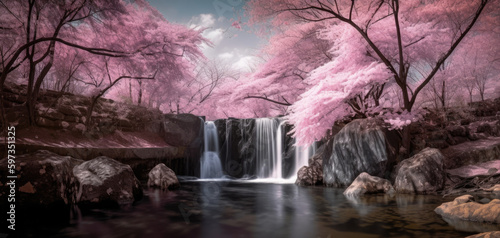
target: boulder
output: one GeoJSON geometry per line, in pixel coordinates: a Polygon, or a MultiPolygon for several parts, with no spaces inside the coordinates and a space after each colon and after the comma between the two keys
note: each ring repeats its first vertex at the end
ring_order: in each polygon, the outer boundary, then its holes
{"type": "Polygon", "coordinates": [[[500,238],[500,231],[492,231],[490,232],[486,232],[470,236],[465,237],[467,238],[500,238]]]}
{"type": "Polygon", "coordinates": [[[445,173],[443,167],[443,156],[438,149],[430,148],[426,148],[412,157],[401,162],[396,169],[396,176],[394,186],[397,193],[414,193],[423,194],[432,193],[442,189],[445,181],[445,173]]]}
{"type": "Polygon", "coordinates": [[[148,177],[148,181],[147,183],[148,187],[158,187],[164,190],[179,188],[180,184],[174,171],[169,168],[168,168],[165,164],[161,163],[157,165],[149,172],[148,177]]]}
{"type": "Polygon", "coordinates": [[[444,203],[435,209],[434,211],[440,215],[446,218],[451,219],[457,219],[478,222],[485,222],[499,224],[500,222],[500,199],[492,199],[489,203],[485,204],[481,204],[474,201],[474,197],[470,195],[464,195],[457,198],[450,202],[444,203]]]}
{"type": "Polygon", "coordinates": [[[0,174],[2,174],[0,181],[0,199],[7,202],[7,197],[9,193],[9,184],[11,179],[7,178],[8,175],[17,175],[18,178],[14,180],[16,188],[16,206],[23,207],[40,206],[44,207],[49,206],[56,206],[76,203],[76,193],[79,187],[79,183],[73,174],[73,167],[83,161],[75,159],[69,156],[63,156],[44,150],[40,150],[33,153],[16,156],[15,161],[16,167],[12,174],[8,169],[8,158],[0,159],[0,174]]]}
{"type": "Polygon", "coordinates": [[[332,150],[332,143],[333,142],[329,141],[322,145],[313,156],[308,160],[308,166],[302,166],[297,173],[297,178],[295,184],[303,186],[319,185],[323,185],[323,160],[329,158],[331,154],[332,150]]]}
{"type": "Polygon", "coordinates": [[[390,131],[383,126],[383,122],[375,119],[358,119],[349,123],[336,134],[333,139],[332,154],[329,158],[323,161],[323,175],[324,183],[329,186],[342,187],[350,185],[358,175],[364,172],[380,177],[389,177],[390,170],[396,161],[399,150],[400,138],[396,131],[390,131]]]}
{"type": "Polygon", "coordinates": [[[349,196],[358,196],[363,194],[380,193],[393,193],[394,189],[389,181],[378,177],[372,176],[367,173],[363,172],[358,176],[348,188],[344,191],[344,195],[349,196]]]}
{"type": "Polygon", "coordinates": [[[121,163],[108,157],[102,156],[82,163],[72,169],[80,184],[80,188],[78,196],[78,202],[85,204],[117,204],[115,205],[129,204],[142,198],[142,189],[139,181],[135,176],[130,166],[121,163]]]}

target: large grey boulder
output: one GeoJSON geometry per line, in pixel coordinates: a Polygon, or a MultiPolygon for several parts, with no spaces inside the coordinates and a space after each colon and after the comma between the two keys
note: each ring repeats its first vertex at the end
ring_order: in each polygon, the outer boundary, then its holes
{"type": "Polygon", "coordinates": [[[158,187],[164,190],[179,188],[180,184],[174,171],[169,168],[168,168],[165,164],[161,163],[157,165],[149,172],[148,177],[148,181],[147,183],[148,187],[158,187]]]}
{"type": "Polygon", "coordinates": [[[73,171],[80,184],[80,189],[78,195],[78,202],[85,204],[113,204],[118,205],[129,204],[142,198],[143,192],[139,181],[135,176],[130,166],[121,163],[108,157],[101,156],[74,167],[73,171]]]}
{"type": "Polygon", "coordinates": [[[12,172],[8,170],[8,158],[0,159],[0,174],[2,174],[0,181],[0,199],[6,202],[9,195],[11,182],[14,181],[15,197],[17,206],[27,208],[33,206],[54,206],[72,204],[76,203],[76,193],[79,187],[79,183],[73,174],[73,167],[83,161],[75,159],[69,156],[62,156],[45,150],[41,150],[30,154],[17,155],[15,159],[16,168],[12,172]],[[18,179],[11,179],[6,176],[15,175],[18,179]]]}
{"type": "Polygon", "coordinates": [[[443,156],[439,150],[434,148],[426,148],[412,157],[405,160],[398,164],[396,171],[396,177],[394,185],[395,190],[399,193],[416,193],[421,194],[432,193],[442,189],[445,181],[445,173],[443,167],[443,156]]]}
{"type": "Polygon", "coordinates": [[[470,195],[464,195],[457,198],[450,202],[444,203],[435,209],[435,212],[444,217],[444,218],[464,220],[478,222],[483,222],[499,224],[500,222],[500,199],[492,199],[489,203],[485,204],[481,204],[474,201],[474,197],[470,195]]]}
{"type": "Polygon", "coordinates": [[[396,161],[399,150],[400,138],[396,131],[390,131],[383,126],[383,122],[375,119],[358,119],[349,123],[336,134],[333,140],[333,144],[332,155],[327,159],[323,161],[323,173],[324,183],[329,186],[342,187],[350,185],[359,174],[366,172],[374,176],[381,177],[389,177],[391,167],[396,161]]]}
{"type": "Polygon", "coordinates": [[[380,193],[387,193],[389,194],[394,193],[394,188],[388,180],[373,176],[372,176],[367,173],[363,172],[358,176],[348,188],[344,191],[344,195],[349,196],[357,196],[365,194],[380,193]]]}

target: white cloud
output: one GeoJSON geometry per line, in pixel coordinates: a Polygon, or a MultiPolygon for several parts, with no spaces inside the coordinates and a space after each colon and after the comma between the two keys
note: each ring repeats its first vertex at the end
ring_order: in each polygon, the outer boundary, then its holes
{"type": "Polygon", "coordinates": [[[218,55],[218,57],[224,60],[226,60],[230,59],[234,57],[234,54],[230,52],[224,52],[226,53],[222,53],[218,55]]]}
{"type": "Polygon", "coordinates": [[[217,29],[208,29],[204,31],[202,35],[213,43],[215,46],[219,44],[223,39],[224,30],[220,28],[215,28],[217,29]]]}
{"type": "Polygon", "coordinates": [[[199,14],[201,15],[192,17],[189,23],[189,26],[192,28],[197,28],[202,27],[204,28],[213,27],[216,22],[214,15],[210,14],[199,14]]]}

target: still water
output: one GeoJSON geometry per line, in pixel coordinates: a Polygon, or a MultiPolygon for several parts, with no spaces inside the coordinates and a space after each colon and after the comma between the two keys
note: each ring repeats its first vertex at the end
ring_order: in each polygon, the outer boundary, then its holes
{"type": "Polygon", "coordinates": [[[423,196],[397,195],[392,197],[385,195],[373,195],[365,196],[360,199],[348,199],[342,194],[343,189],[319,187],[299,187],[293,184],[286,184],[227,181],[183,181],[179,190],[167,192],[151,189],[145,189],[145,197],[131,207],[119,209],[96,209],[83,211],[69,222],[45,221],[32,222],[25,230],[23,236],[45,237],[87,237],[91,238],[106,237],[144,237],[148,238],[165,237],[316,237],[324,238],[337,237],[462,237],[483,231],[500,230],[498,226],[483,224],[458,223],[451,225],[439,217],[433,210],[442,203],[453,199],[427,195],[423,196]]]}

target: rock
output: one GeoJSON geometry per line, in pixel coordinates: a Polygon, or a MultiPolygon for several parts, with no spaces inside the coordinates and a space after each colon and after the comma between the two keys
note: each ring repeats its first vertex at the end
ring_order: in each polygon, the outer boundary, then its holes
{"type": "Polygon", "coordinates": [[[472,178],[478,176],[491,176],[495,175],[500,174],[500,160],[492,160],[494,161],[490,161],[473,165],[469,165],[463,166],[459,168],[447,170],[446,171],[448,174],[458,176],[462,178],[472,178]]]}
{"type": "Polygon", "coordinates": [[[78,202],[85,204],[117,204],[115,205],[129,204],[142,198],[142,189],[140,183],[134,174],[130,166],[121,163],[108,157],[101,156],[74,167],[73,172],[80,183],[80,188],[78,196],[78,202]]]}
{"type": "Polygon", "coordinates": [[[442,152],[445,157],[444,165],[446,169],[452,169],[460,167],[465,165],[478,164],[484,162],[495,160],[500,158],[500,138],[490,137],[491,138],[475,141],[465,142],[465,143],[445,149],[442,152]]]}
{"type": "Polygon", "coordinates": [[[69,127],[70,125],[68,122],[64,121],[61,122],[61,127],[65,129],[69,127]]]}
{"type": "Polygon", "coordinates": [[[470,236],[465,237],[467,238],[500,238],[500,231],[492,231],[490,232],[486,232],[470,236]]]}
{"type": "Polygon", "coordinates": [[[42,107],[38,109],[38,111],[41,117],[42,117],[54,120],[64,120],[64,114],[61,113],[51,108],[46,108],[42,107]]]}
{"type": "Polygon", "coordinates": [[[165,164],[162,163],[157,165],[149,172],[148,176],[149,178],[147,183],[148,187],[159,187],[164,190],[179,188],[180,184],[174,171],[167,167],[165,164]]]}
{"type": "Polygon", "coordinates": [[[332,141],[328,141],[322,145],[308,162],[308,166],[302,166],[297,173],[297,178],[295,184],[303,186],[322,185],[323,183],[323,159],[327,159],[331,156],[332,148],[332,141]]]}
{"type": "Polygon", "coordinates": [[[475,202],[473,196],[469,195],[464,195],[457,198],[451,202],[444,203],[435,209],[434,211],[440,215],[447,218],[464,220],[477,222],[500,223],[500,199],[494,199],[486,204],[482,204],[475,202]]]}
{"type": "Polygon", "coordinates": [[[70,116],[78,117],[82,116],[82,113],[78,110],[72,106],[67,104],[59,104],[57,107],[57,111],[65,115],[70,116]]]}
{"type": "MultiPolygon", "coordinates": [[[[33,206],[62,206],[76,203],[76,193],[79,187],[79,183],[73,174],[73,167],[83,161],[75,159],[69,156],[63,156],[44,150],[40,150],[30,154],[18,155],[15,160],[16,166],[15,173],[18,177],[15,181],[16,187],[20,189],[16,193],[16,206],[27,208],[33,206]]],[[[6,158],[0,160],[0,173],[2,176],[0,179],[0,200],[7,201],[7,195],[9,191],[8,183],[10,179],[5,176],[10,174],[8,170],[8,159],[6,158]]]]}
{"type": "Polygon", "coordinates": [[[484,139],[487,139],[488,137],[488,135],[484,133],[472,133],[468,136],[468,140],[469,139],[473,141],[484,139]]]}
{"type": "Polygon", "coordinates": [[[86,126],[84,124],[80,123],[78,123],[74,128],[76,131],[81,132],[85,132],[86,130],[86,126]]]}
{"type": "Polygon", "coordinates": [[[348,188],[344,191],[344,195],[349,196],[358,196],[363,194],[380,193],[394,193],[394,188],[388,180],[373,176],[372,176],[367,173],[363,172],[358,176],[348,188]]]}
{"type": "Polygon", "coordinates": [[[194,145],[202,144],[203,130],[203,122],[200,118],[190,114],[166,114],[160,130],[160,132],[165,141],[170,145],[175,146],[190,147],[194,145]]]}
{"type": "Polygon", "coordinates": [[[484,191],[492,192],[492,193],[496,194],[500,194],[500,184],[497,184],[487,189],[484,189],[484,191]]]}
{"type": "Polygon", "coordinates": [[[388,177],[393,164],[395,163],[399,150],[400,138],[396,131],[390,131],[383,127],[383,122],[373,119],[357,119],[347,124],[338,134],[334,136],[332,154],[329,158],[323,161],[323,171],[324,183],[329,186],[342,187],[350,185],[358,175],[364,172],[380,177],[388,177]]]}
{"type": "Polygon", "coordinates": [[[396,177],[394,185],[395,190],[399,193],[414,193],[423,194],[435,192],[443,188],[445,180],[445,173],[443,167],[443,156],[438,149],[426,148],[412,157],[405,160],[398,164],[396,171],[396,177]]]}

